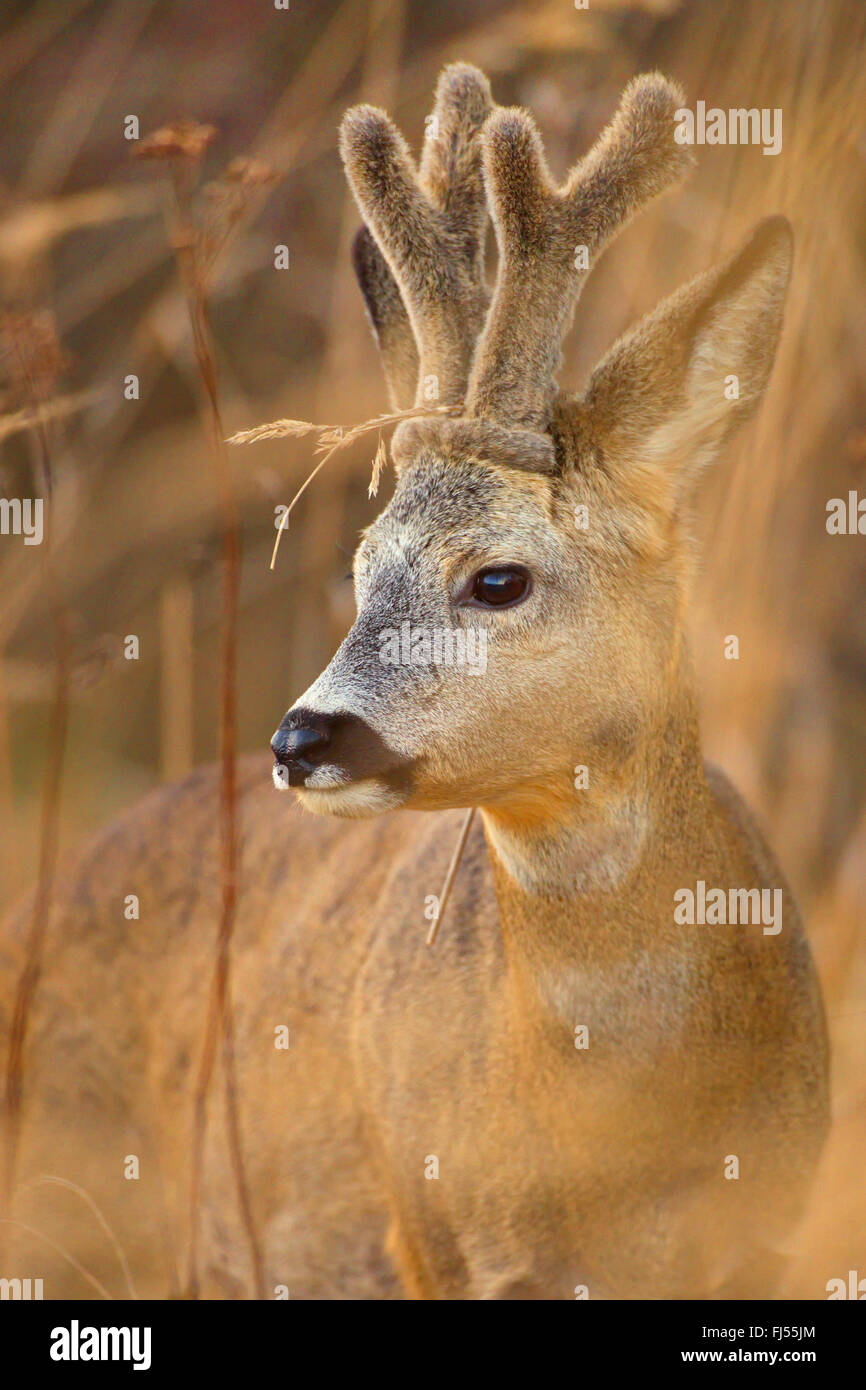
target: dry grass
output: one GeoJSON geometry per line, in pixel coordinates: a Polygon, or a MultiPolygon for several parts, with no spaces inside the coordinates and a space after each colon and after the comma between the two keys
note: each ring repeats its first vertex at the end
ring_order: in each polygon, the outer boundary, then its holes
{"type": "MultiPolygon", "coordinates": [[[[33,554],[0,542],[0,813],[15,810],[2,839],[4,897],[51,878],[55,856],[160,780],[160,618],[166,583],[182,573],[191,593],[196,648],[190,654],[195,763],[219,755],[210,693],[225,666],[224,515],[200,456],[201,353],[161,229],[161,197],[129,163],[117,112],[134,110],[147,131],[186,110],[220,135],[200,150],[202,182],[195,273],[208,298],[220,387],[212,448],[252,435],[250,421],[275,419],[282,429],[226,459],[246,559],[236,597],[239,749],[264,747],[277,717],[319,670],[347,626],[346,554],[373,513],[362,431],[327,440],[305,417],[362,421],[381,432],[385,390],[344,254],[354,223],[336,158],[336,123],[345,105],[362,97],[388,103],[417,140],[440,63],[459,56],[489,69],[497,99],[535,108],[558,174],[603,126],[628,76],[657,66],[683,83],[691,104],[782,108],[785,144],[777,159],[748,147],[700,150],[697,176],[628,230],[595,270],[579,310],[562,379],[576,385],[616,334],[677,284],[727,251],[759,216],[781,210],[795,223],[796,267],[780,357],[765,407],[708,482],[701,511],[705,563],[694,608],[693,637],[708,753],[728,768],[761,815],[802,899],[827,996],[834,1052],[834,1131],[790,1290],[814,1294],[811,1270],[866,1265],[866,1207],[860,1169],[866,1134],[866,962],[862,926],[866,873],[866,571],[859,538],[826,536],[825,501],[866,487],[866,194],[866,14],[857,0],[604,3],[578,13],[566,1],[425,6],[333,0],[312,9],[302,34],[293,17],[213,0],[201,32],[175,24],[164,5],[35,4],[7,10],[0,54],[4,186],[0,203],[0,292],[8,310],[27,315],[51,304],[72,363],[66,382],[40,405],[45,429],[63,440],[52,548],[70,615],[62,710],[59,706],[50,589],[33,554]],[[272,576],[274,509],[295,496],[296,538],[272,576]],[[142,636],[141,663],[91,659],[131,631],[142,636]],[[273,246],[290,242],[292,271],[273,270],[273,246]],[[720,659],[724,634],[740,635],[740,662],[720,659]],[[308,488],[309,437],[327,449],[308,488]],[[61,797],[58,721],[69,721],[61,797]],[[214,166],[242,149],[250,155],[219,179],[214,166]],[[139,376],[138,398],[123,397],[126,375],[139,376]],[[317,601],[286,605],[293,590],[317,601]]],[[[30,495],[37,411],[0,389],[0,495],[30,495]]],[[[387,489],[379,450],[373,478],[387,489]]]]}
{"type": "Polygon", "coordinates": [[[379,415],[372,419],[349,427],[337,426],[318,426],[310,422],[287,419],[276,420],[244,431],[236,432],[227,442],[231,444],[248,444],[276,438],[301,437],[314,432],[318,435],[314,450],[324,455],[304,481],[282,513],[271,557],[270,568],[274,568],[281,538],[288,524],[291,513],[307,489],[334,455],[371,431],[379,431],[379,439],[367,491],[368,497],[376,497],[382,472],[387,460],[387,455],[381,435],[382,430],[402,420],[439,413],[458,414],[461,406],[430,407],[422,406],[379,415]]]}
{"type": "Polygon", "coordinates": [[[199,1297],[200,1209],[209,1096],[218,1050],[221,1044],[230,1148],[240,1210],[250,1250],[255,1297],[265,1298],[264,1264],[261,1242],[253,1215],[243,1150],[235,1062],[235,1040],[231,983],[231,953],[239,887],[240,857],[237,784],[237,643],[241,556],[240,521],[226,453],[216,360],[209,313],[209,278],[217,257],[244,217],[250,192],[272,181],[264,166],[235,160],[219,183],[210,186],[212,218],[202,223],[194,200],[201,158],[217,131],[185,120],[160,129],[137,145],[135,156],[168,167],[173,200],[168,226],[187,305],[196,361],[202,387],[203,410],[221,526],[222,572],[220,687],[220,848],[221,908],[216,936],[213,979],[207,1008],[199,1070],[194,1092],[190,1174],[190,1236],[186,1296],[199,1297]]]}
{"type": "Polygon", "coordinates": [[[7,1220],[16,1184],[24,1092],[24,1054],[31,1014],[42,971],[47,926],[54,896],[59,846],[60,797],[69,721],[70,689],[70,615],[59,572],[50,517],[51,500],[56,488],[56,470],[44,410],[68,361],[59,342],[52,316],[46,312],[23,313],[6,310],[0,316],[0,354],[4,383],[34,420],[27,437],[31,446],[33,478],[37,495],[44,499],[50,515],[40,550],[41,579],[52,627],[54,664],[53,696],[48,721],[48,751],[41,796],[36,889],[24,949],[24,958],[13,1001],[5,1063],[2,1114],[2,1180],[0,1184],[0,1209],[7,1220]]]}

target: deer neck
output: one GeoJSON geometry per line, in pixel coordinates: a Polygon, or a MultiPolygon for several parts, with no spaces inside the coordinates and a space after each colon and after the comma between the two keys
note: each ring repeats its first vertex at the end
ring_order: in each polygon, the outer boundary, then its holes
{"type": "Polygon", "coordinates": [[[521,975],[546,976],[563,960],[575,963],[643,951],[660,903],[670,902],[668,890],[694,862],[707,814],[708,792],[703,770],[696,707],[691,691],[685,688],[624,755],[612,752],[592,757],[587,787],[539,785],[520,793],[508,804],[482,807],[482,816],[493,868],[506,954],[521,975]]]}

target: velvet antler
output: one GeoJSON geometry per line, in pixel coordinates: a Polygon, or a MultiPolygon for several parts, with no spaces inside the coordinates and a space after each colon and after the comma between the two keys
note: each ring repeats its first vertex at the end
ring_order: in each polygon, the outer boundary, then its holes
{"type": "Polygon", "coordinates": [[[498,108],[486,123],[482,137],[485,182],[499,250],[499,270],[494,297],[474,363],[466,401],[466,415],[486,418],[514,428],[542,432],[548,427],[563,339],[588,270],[601,250],[641,206],[680,177],[691,162],[690,151],[674,141],[674,112],[685,100],[677,86],[657,73],[634,78],[625,90],[615,117],[588,154],[574,166],[562,188],[556,188],[547,167],[540,137],[530,115],[522,110],[498,108]]]}
{"type": "Polygon", "coordinates": [[[355,264],[382,352],[393,400],[402,407],[410,375],[416,371],[415,343],[418,355],[415,403],[457,404],[465,395],[470,364],[490,299],[483,280],[483,255],[487,213],[481,165],[480,131],[492,107],[488,81],[476,68],[456,63],[442,71],[420,166],[417,171],[405,141],[382,110],[363,105],[348,111],[341,126],[341,150],[346,173],[367,228],[355,243],[355,264]]]}

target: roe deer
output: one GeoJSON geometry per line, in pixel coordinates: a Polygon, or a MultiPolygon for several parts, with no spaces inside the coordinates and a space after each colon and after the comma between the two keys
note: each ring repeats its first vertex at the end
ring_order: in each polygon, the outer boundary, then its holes
{"type": "MultiPolygon", "coordinates": [[[[771,1296],[828,1127],[827,1047],[822,1004],[803,927],[778,867],[725,776],[703,764],[683,622],[692,564],[688,505],[696,475],[760,398],[773,363],[792,257],[788,223],[769,218],[728,261],[682,287],[612,347],[577,399],[555,388],[561,343],[589,264],[639,207],[684,174],[690,154],[673,139],[680,91],[657,73],[633,79],[611,124],[561,188],[552,183],[534,123],[524,111],[496,108],[480,72],[459,63],[443,72],[420,167],[385,114],[368,106],[349,111],[341,131],[342,158],[364,221],[354,259],[396,407],[452,407],[400,421],[392,443],[395,496],[365,534],[354,562],[358,618],[328,667],[286,715],[273,739],[276,785],[293,787],[308,817],[276,797],[258,759],[242,764],[243,883],[236,928],[233,977],[239,1086],[251,1192],[269,1280],[297,1297],[541,1298],[771,1296]],[[424,900],[438,890],[464,811],[479,807],[435,951],[424,946],[424,900]],[[486,667],[437,657],[431,633],[459,653],[483,629],[486,667]],[[694,922],[680,908],[690,894],[743,909],[694,922]],[[499,269],[491,298],[482,272],[488,213],[495,228],[499,269]],[[279,1026],[289,1027],[288,1051],[273,1047],[279,1026]],[[740,396],[727,400],[724,379],[734,373],[740,396]]],[[[112,1244],[74,1192],[31,1185],[46,1170],[94,1193],[127,1252],[140,1294],[176,1292],[188,1236],[189,1107],[214,930],[217,772],[205,769],[120,818],[68,867],[29,1038],[17,1220],[50,1236],[116,1295],[126,1289],[112,1244]],[[141,921],[124,920],[124,895],[140,894],[141,921]],[[139,1181],[123,1180],[127,1155],[140,1158],[139,1181]]],[[[204,1295],[244,1294],[249,1270],[224,1137],[211,1123],[205,1171],[204,1295]]],[[[37,1236],[16,1226],[17,1264],[44,1277],[46,1296],[89,1293],[82,1275],[37,1236]]],[[[5,980],[15,979],[24,918],[4,933],[5,980]]]]}

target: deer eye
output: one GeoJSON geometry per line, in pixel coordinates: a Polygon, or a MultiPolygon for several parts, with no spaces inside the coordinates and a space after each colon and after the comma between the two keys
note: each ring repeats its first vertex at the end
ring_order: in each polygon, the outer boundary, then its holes
{"type": "Polygon", "coordinates": [[[515,605],[527,595],[530,585],[529,573],[520,566],[504,566],[486,569],[478,573],[472,581],[471,598],[475,603],[488,607],[503,607],[515,605]]]}

